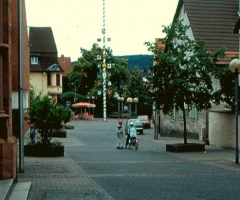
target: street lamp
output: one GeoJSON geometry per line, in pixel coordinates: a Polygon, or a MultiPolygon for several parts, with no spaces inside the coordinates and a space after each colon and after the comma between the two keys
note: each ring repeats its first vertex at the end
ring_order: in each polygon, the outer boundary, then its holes
{"type": "Polygon", "coordinates": [[[117,97],[118,105],[118,122],[120,119],[123,120],[123,105],[124,97],[119,96],[117,97]]]}
{"type": "Polygon", "coordinates": [[[137,108],[138,98],[135,97],[133,100],[133,101],[135,104],[135,117],[137,117],[137,108]]]}
{"type": "Polygon", "coordinates": [[[75,93],[74,102],[76,102],[76,86],[72,83],[70,83],[74,86],[75,90],[75,93]]]}
{"type": "Polygon", "coordinates": [[[120,101],[121,97],[119,96],[117,97],[118,105],[118,122],[120,118],[120,101]]]}
{"type": "Polygon", "coordinates": [[[129,118],[131,118],[131,104],[133,101],[133,99],[129,97],[128,96],[127,101],[129,104],[129,118]]]}
{"type": "Polygon", "coordinates": [[[239,164],[239,154],[238,137],[238,94],[239,80],[240,64],[240,60],[238,59],[234,59],[230,62],[229,67],[230,71],[233,73],[235,73],[235,110],[236,126],[236,154],[235,163],[238,164],[239,164]]]}
{"type": "Polygon", "coordinates": [[[88,102],[89,104],[90,102],[90,96],[87,96],[88,102]]]}
{"type": "Polygon", "coordinates": [[[120,104],[121,105],[121,119],[123,121],[123,108],[125,108],[123,107],[123,103],[124,103],[124,97],[120,97],[120,101],[122,102],[120,104]],[[122,105],[121,104],[122,104],[122,105]]]}

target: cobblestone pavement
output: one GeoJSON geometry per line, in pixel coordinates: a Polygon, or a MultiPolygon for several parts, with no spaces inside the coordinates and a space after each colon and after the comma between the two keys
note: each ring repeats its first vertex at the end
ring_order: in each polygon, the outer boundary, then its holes
{"type": "MultiPolygon", "coordinates": [[[[32,182],[32,186],[28,200],[47,199],[73,200],[90,199],[109,200],[107,199],[123,200],[127,199],[132,200],[178,199],[182,200],[191,199],[203,200],[208,199],[240,199],[240,166],[234,163],[235,157],[235,150],[230,150],[222,149],[210,146],[206,146],[206,152],[178,153],[165,152],[166,144],[173,143],[182,143],[184,139],[160,137],[157,141],[153,139],[153,128],[149,129],[144,129],[144,134],[138,136],[140,143],[139,150],[116,149],[117,139],[115,132],[117,123],[117,119],[109,119],[106,123],[99,119],[92,121],[85,120],[70,122],[75,126],[75,130],[69,130],[67,138],[57,138],[64,143],[65,149],[65,157],[48,158],[24,157],[24,173],[18,173],[18,182],[32,182]]],[[[200,142],[196,140],[188,140],[188,142],[200,142]]],[[[26,143],[28,139],[26,136],[26,143]]]]}

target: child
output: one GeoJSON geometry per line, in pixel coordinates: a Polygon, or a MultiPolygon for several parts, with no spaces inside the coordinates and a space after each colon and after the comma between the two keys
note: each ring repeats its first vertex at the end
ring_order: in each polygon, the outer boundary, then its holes
{"type": "Polygon", "coordinates": [[[36,132],[35,129],[35,123],[34,123],[30,125],[30,135],[31,141],[34,145],[35,141],[36,132]]]}
{"type": "Polygon", "coordinates": [[[118,139],[117,145],[117,149],[123,149],[123,143],[122,142],[123,134],[122,121],[119,121],[119,125],[117,126],[116,131],[118,139]]]}

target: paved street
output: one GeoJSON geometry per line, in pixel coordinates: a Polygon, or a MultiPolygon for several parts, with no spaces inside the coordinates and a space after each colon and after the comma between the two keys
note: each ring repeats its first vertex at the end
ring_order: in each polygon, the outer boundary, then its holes
{"type": "MultiPolygon", "coordinates": [[[[199,200],[214,199],[240,199],[240,165],[234,164],[235,156],[235,151],[206,146],[206,152],[184,153],[173,153],[164,151],[166,144],[173,143],[182,143],[184,139],[160,137],[157,141],[153,139],[153,128],[149,129],[144,129],[144,134],[138,136],[140,143],[139,150],[116,149],[117,139],[115,131],[117,124],[117,119],[109,119],[106,123],[99,119],[92,121],[84,120],[70,122],[75,126],[75,130],[69,130],[67,138],[54,138],[62,141],[65,146],[65,157],[47,158],[25,157],[25,162],[24,173],[18,173],[18,182],[32,182],[32,186],[28,200],[43,199],[66,199],[71,200],[88,199],[93,200],[97,199],[104,200],[123,200],[127,199],[132,200],[154,200],[165,199],[191,200],[195,199],[199,200]]],[[[197,140],[187,140],[190,142],[200,142],[197,140]]],[[[29,141],[28,136],[24,140],[29,141]]]]}

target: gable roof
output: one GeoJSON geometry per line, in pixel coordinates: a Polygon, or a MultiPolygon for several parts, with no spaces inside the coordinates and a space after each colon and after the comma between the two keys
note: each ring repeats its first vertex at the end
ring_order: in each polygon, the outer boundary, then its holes
{"type": "Polygon", "coordinates": [[[64,55],[61,55],[61,57],[58,57],[58,64],[60,65],[64,72],[63,71],[63,76],[66,76],[66,72],[71,72],[73,69],[73,65],[72,65],[70,57],[64,57],[64,55]]]}
{"type": "Polygon", "coordinates": [[[53,34],[51,27],[30,27],[29,30],[30,48],[30,52],[34,52],[35,53],[39,52],[52,53],[57,53],[57,50],[53,34]]]}
{"type": "Polygon", "coordinates": [[[206,48],[210,50],[211,49],[215,50],[221,47],[225,47],[229,51],[237,51],[238,53],[239,47],[239,36],[233,33],[234,26],[238,18],[238,0],[179,0],[176,12],[174,18],[174,22],[178,18],[181,8],[184,3],[185,9],[196,41],[197,40],[204,39],[206,43],[206,48]]]}

